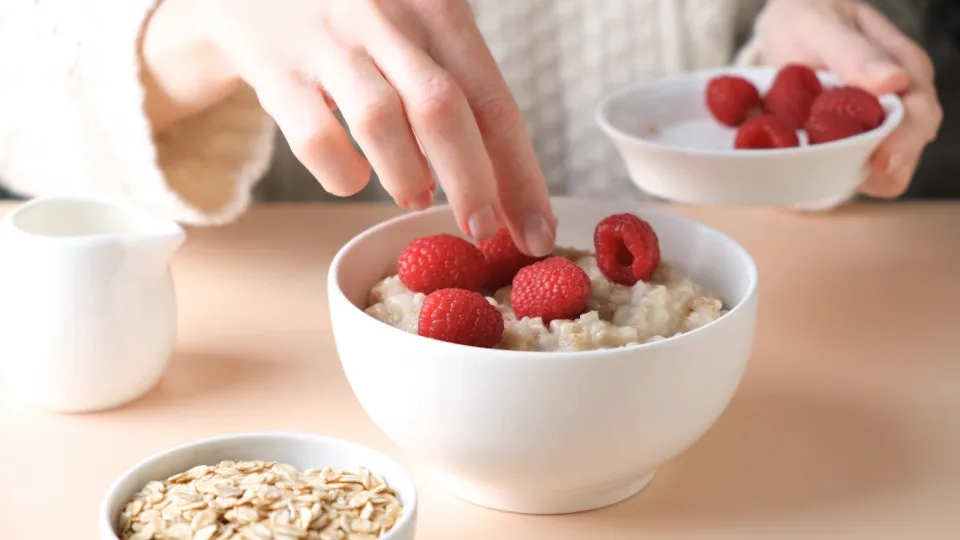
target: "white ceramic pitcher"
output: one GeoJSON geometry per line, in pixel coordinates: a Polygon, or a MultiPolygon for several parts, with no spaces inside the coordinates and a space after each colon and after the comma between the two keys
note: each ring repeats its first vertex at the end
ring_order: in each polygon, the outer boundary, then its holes
{"type": "Polygon", "coordinates": [[[60,412],[87,412],[115,407],[143,395],[160,379],[171,354],[176,332],[176,298],[167,259],[184,241],[184,231],[176,224],[118,203],[80,198],[38,198],[24,204],[7,214],[0,224],[0,385],[33,405],[60,412]]]}

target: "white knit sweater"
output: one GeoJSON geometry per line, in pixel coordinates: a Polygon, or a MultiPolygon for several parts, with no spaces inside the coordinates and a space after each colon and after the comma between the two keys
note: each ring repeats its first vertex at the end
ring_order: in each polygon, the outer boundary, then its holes
{"type": "MultiPolygon", "coordinates": [[[[0,4],[0,177],[11,190],[30,196],[56,194],[121,195],[185,223],[219,224],[235,218],[250,203],[253,186],[264,176],[272,157],[285,162],[294,158],[286,151],[274,156],[274,125],[246,86],[219,105],[153,139],[142,107],[144,94],[139,82],[136,46],[145,19],[156,0],[3,0],[0,4]]],[[[598,132],[593,119],[594,108],[602,95],[638,80],[691,69],[725,65],[733,58],[737,35],[744,34],[763,0],[472,0],[480,26],[520,104],[553,193],[600,196],[637,194],[609,142],[598,132]]],[[[300,167],[281,166],[264,180],[273,198],[296,199],[311,181],[300,167]]],[[[740,61],[756,60],[756,52],[749,46],[740,61]]]]}

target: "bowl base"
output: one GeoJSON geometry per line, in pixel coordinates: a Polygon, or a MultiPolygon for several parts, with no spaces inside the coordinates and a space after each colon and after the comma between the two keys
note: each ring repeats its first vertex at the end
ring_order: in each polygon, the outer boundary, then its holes
{"type": "Polygon", "coordinates": [[[625,482],[598,487],[550,492],[532,491],[524,493],[510,493],[480,485],[467,482],[437,470],[435,473],[442,486],[450,493],[470,503],[495,510],[515,513],[541,515],[569,514],[594,510],[615,504],[630,498],[644,489],[653,479],[655,470],[625,482]]]}

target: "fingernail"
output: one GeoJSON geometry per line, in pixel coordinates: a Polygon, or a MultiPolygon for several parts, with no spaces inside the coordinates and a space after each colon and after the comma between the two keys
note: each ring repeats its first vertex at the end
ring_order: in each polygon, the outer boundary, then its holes
{"type": "Polygon", "coordinates": [[[900,68],[893,64],[887,61],[875,60],[866,64],[865,69],[866,74],[873,78],[881,80],[895,76],[900,72],[900,68]]]}
{"type": "Polygon", "coordinates": [[[468,220],[468,225],[472,237],[477,241],[481,241],[486,240],[494,236],[498,228],[496,215],[491,205],[485,205],[470,216],[468,220]]]}
{"type": "Polygon", "coordinates": [[[408,202],[406,206],[410,209],[416,211],[421,211],[427,208],[432,204],[434,197],[434,192],[427,190],[415,198],[408,202]]]}
{"type": "Polygon", "coordinates": [[[551,253],[555,246],[555,234],[548,222],[542,215],[534,215],[527,218],[524,225],[524,239],[532,255],[538,257],[545,256],[551,253]]]}

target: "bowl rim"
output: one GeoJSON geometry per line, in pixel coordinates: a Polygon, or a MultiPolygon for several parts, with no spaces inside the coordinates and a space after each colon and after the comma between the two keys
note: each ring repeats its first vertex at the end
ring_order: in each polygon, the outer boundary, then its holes
{"type": "MultiPolygon", "coordinates": [[[[397,328],[374,318],[358,307],[344,294],[337,277],[344,257],[360,242],[398,224],[418,219],[422,216],[442,213],[451,211],[449,204],[437,205],[422,211],[405,213],[380,222],[364,230],[352,238],[338,250],[329,267],[327,283],[328,302],[335,299],[346,304],[360,316],[369,318],[371,322],[383,327],[386,332],[397,332],[400,337],[406,336],[421,340],[428,340],[430,346],[448,349],[452,355],[469,348],[472,356],[517,361],[518,355],[528,358],[556,359],[560,355],[571,358],[605,358],[618,357],[626,351],[630,353],[673,346],[678,341],[698,338],[702,333],[711,331],[719,324],[725,324],[728,318],[744,310],[759,293],[759,272],[755,261],[748,251],[735,239],[716,228],[694,219],[654,207],[649,203],[635,201],[637,205],[643,206],[642,214],[659,216],[666,219],[684,222],[719,236],[728,242],[737,256],[747,264],[747,288],[742,298],[722,316],[700,327],[685,333],[668,337],[657,341],[613,348],[576,351],[521,351],[490,348],[472,347],[426,338],[397,328]]],[[[602,204],[603,199],[588,199],[576,197],[551,197],[551,202],[564,201],[588,201],[602,204]]]]}
{"type": "Polygon", "coordinates": [[[393,458],[366,445],[346,439],[319,434],[281,431],[265,431],[263,432],[241,432],[202,438],[170,447],[155,453],[130,466],[111,483],[101,500],[98,519],[100,531],[110,531],[114,538],[119,539],[115,530],[111,512],[112,501],[120,496],[118,492],[120,486],[142,469],[148,466],[168,460],[173,455],[187,450],[234,441],[258,439],[283,439],[293,443],[310,442],[340,446],[370,454],[391,465],[401,474],[410,491],[410,501],[402,501],[403,514],[391,530],[380,539],[389,540],[395,531],[408,527],[418,512],[418,494],[416,485],[411,474],[393,458]]]}
{"type": "Polygon", "coordinates": [[[71,246],[101,245],[119,238],[130,236],[141,238],[150,238],[158,236],[174,236],[183,238],[186,233],[180,224],[138,207],[126,200],[108,196],[103,197],[79,195],[38,196],[18,204],[5,214],[0,222],[0,232],[35,242],[71,246]],[[103,207],[104,211],[122,213],[124,219],[137,222],[141,225],[148,225],[149,230],[143,229],[132,231],[117,231],[72,235],[54,235],[39,233],[23,227],[19,220],[25,215],[41,207],[59,204],[68,204],[95,207],[103,207]]]}
{"type": "MultiPolygon", "coordinates": [[[[642,137],[619,128],[609,118],[609,109],[612,103],[634,93],[648,91],[657,87],[688,82],[698,79],[722,75],[739,75],[751,73],[776,73],[780,68],[767,66],[732,67],[710,68],[669,75],[630,85],[604,96],[594,110],[594,118],[603,131],[611,138],[637,146],[665,152],[687,155],[728,158],[732,157],[752,159],[782,157],[786,155],[816,154],[822,151],[842,149],[872,140],[877,140],[889,134],[903,121],[904,109],[902,101],[898,95],[887,93],[878,97],[882,104],[891,109],[879,127],[847,138],[820,144],[786,148],[744,150],[731,148],[708,149],[673,145],[642,137]]],[[[840,84],[838,77],[831,72],[817,69],[817,74],[822,81],[834,84],[840,84]]]]}

